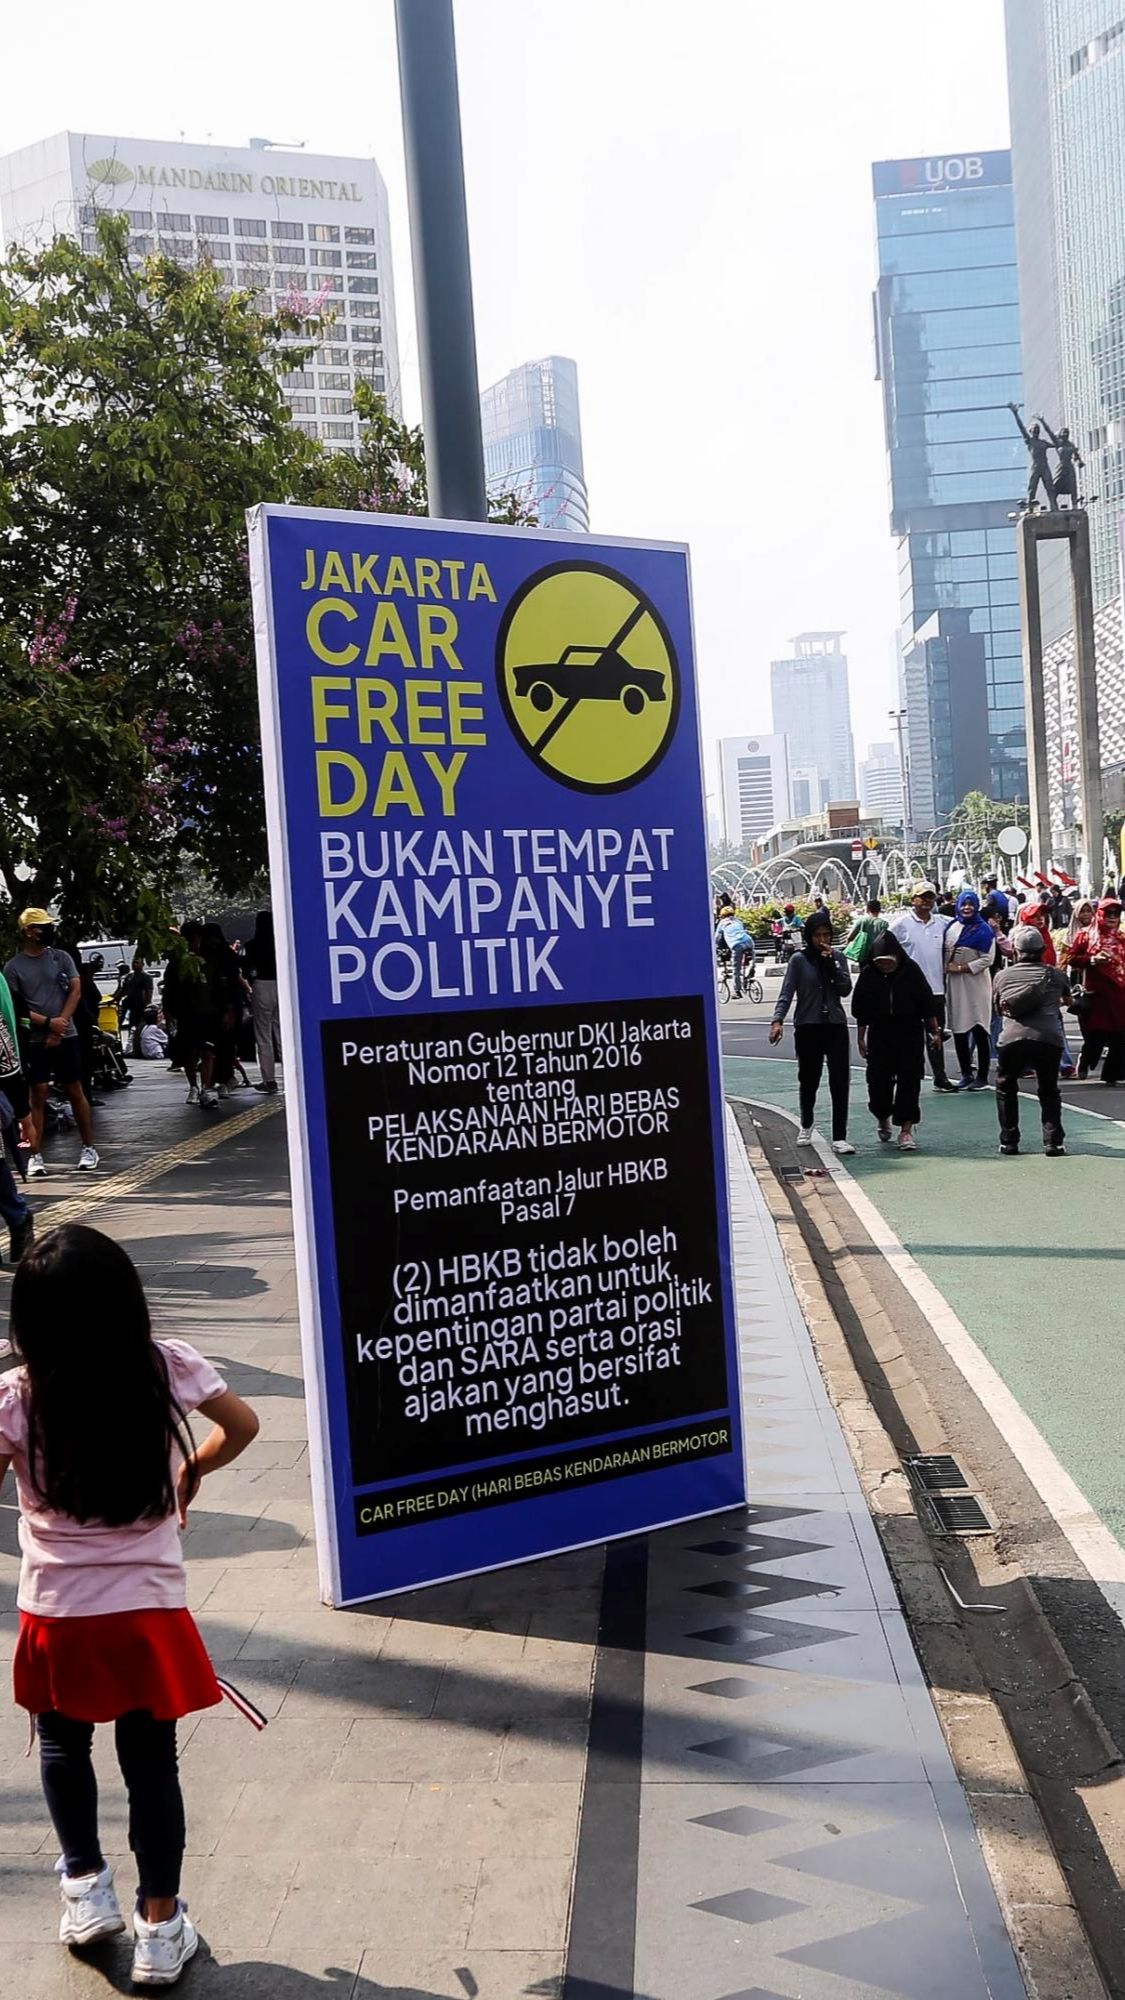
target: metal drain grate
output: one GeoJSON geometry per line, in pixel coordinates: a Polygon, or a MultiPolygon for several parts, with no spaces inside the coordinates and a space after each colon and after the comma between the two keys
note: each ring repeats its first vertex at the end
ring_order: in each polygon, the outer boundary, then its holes
{"type": "Polygon", "coordinates": [[[979,1500],[972,1494],[947,1494],[925,1493],[923,1498],[937,1528],[941,1533],[963,1535],[991,1533],[992,1525],[979,1500]]]}
{"type": "Polygon", "coordinates": [[[924,1492],[929,1493],[952,1489],[968,1489],[968,1481],[952,1454],[937,1453],[933,1454],[919,1454],[905,1458],[903,1462],[908,1475],[924,1492]]]}

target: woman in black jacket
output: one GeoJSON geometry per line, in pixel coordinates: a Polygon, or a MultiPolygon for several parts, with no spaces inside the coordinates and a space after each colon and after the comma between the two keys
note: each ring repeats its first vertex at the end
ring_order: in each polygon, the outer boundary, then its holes
{"type": "Polygon", "coordinates": [[[862,969],[853,994],[852,1011],[858,1025],[858,1051],[866,1063],[869,1108],[876,1119],[880,1141],[890,1142],[893,1122],[900,1126],[899,1147],[906,1152],[916,1150],[915,1128],[921,1119],[920,1099],[925,1057],[925,1033],[940,1033],[929,983],[919,967],[910,960],[897,938],[888,931],[875,940],[873,956],[862,969]]]}

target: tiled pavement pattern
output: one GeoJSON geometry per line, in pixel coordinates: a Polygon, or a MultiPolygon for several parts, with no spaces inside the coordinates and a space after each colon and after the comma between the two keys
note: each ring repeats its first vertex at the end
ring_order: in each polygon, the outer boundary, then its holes
{"type": "Polygon", "coordinates": [[[968,1813],[879,1546],[783,1264],[775,1232],[731,1125],[732,1194],[751,1505],[744,1511],[658,1535],[650,1550],[635,1991],[657,2000],[883,2000],[892,1995],[918,2000],[1022,2000],[1024,1991],[968,1813]]]}
{"type": "MultiPolygon", "coordinates": [[[[246,2000],[554,2000],[559,1996],[584,1768],[602,1556],[583,1552],[339,1614],[316,1602],[282,1119],[276,1116],[98,1211],[96,1221],[130,1245],[165,1325],[205,1348],[262,1414],[262,1436],[243,1462],[207,1481],[187,1538],[191,1600],[216,1661],[272,1718],[263,1736],[225,1710],[187,1721],[180,1731],[190,1831],[185,1886],[206,1943],[182,1990],[246,2000]]],[[[765,1213],[733,1132],[735,1211],[754,1507],[654,1538],[651,1549],[634,1992],[654,2000],[872,2000],[894,1994],[1008,2000],[1023,1994],[964,1807],[765,1213]]],[[[51,1836],[20,1717],[0,1703],[0,1994],[51,2000],[128,1990],[126,1951],[113,1945],[83,1962],[59,1950],[51,1836]]],[[[129,1168],[146,1104],[155,1147],[199,1128],[182,1114],[180,1080],[144,1075],[131,1093],[129,1168]]],[[[103,1831],[126,1897],[131,1883],[120,1784],[102,1731],[103,1831]]],[[[0,1652],[14,1637],[15,1511],[0,1503],[0,1652]]],[[[91,1301],[89,1341],[96,1352],[99,1302],[91,1301]]]]}
{"type": "MultiPolygon", "coordinates": [[[[601,1570],[601,1552],[581,1553],[341,1614],[319,1606],[312,1548],[283,1119],[275,1116],[95,1215],[97,1224],[123,1239],[138,1262],[164,1327],[202,1346],[261,1413],[262,1435],[241,1463],[207,1479],[186,1539],[191,1601],[216,1663],[272,1717],[261,1736],[227,1708],[185,1721],[180,1732],[190,1838],[183,1885],[206,1944],[182,1985],[186,2000],[473,2000],[558,1995],[581,1783],[601,1570]]],[[[56,1945],[55,1847],[26,1745],[26,1722],[0,1698],[0,1993],[4,2000],[84,2000],[129,1988],[126,1951],[111,1945],[82,1962],[56,1945]]],[[[98,1731],[104,1841],[126,1902],[133,1882],[111,1731],[98,1731]]],[[[130,1093],[132,1122],[147,1091],[153,1148],[198,1131],[197,1115],[181,1116],[182,1083],[143,1075],[130,1093]]],[[[16,1513],[8,1490],[0,1507],[0,1655],[9,1658],[15,1630],[16,1513]]],[[[98,1301],[91,1301],[89,1341],[97,1353],[98,1301]]]]}

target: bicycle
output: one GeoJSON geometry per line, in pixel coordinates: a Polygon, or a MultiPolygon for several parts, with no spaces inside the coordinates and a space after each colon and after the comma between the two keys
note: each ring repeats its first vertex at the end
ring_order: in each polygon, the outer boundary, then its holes
{"type": "Polygon", "coordinates": [[[745,984],[742,995],[736,996],[734,990],[732,961],[728,959],[719,963],[717,969],[718,994],[721,1003],[725,1004],[735,997],[747,999],[756,1004],[761,1004],[764,999],[764,986],[754,973],[745,984]]]}

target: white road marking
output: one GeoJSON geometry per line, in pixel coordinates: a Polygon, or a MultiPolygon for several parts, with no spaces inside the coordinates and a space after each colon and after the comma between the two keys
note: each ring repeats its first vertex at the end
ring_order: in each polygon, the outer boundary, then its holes
{"type": "MultiPolygon", "coordinates": [[[[861,1187],[818,1132],[813,1146],[863,1227],[919,1307],[945,1350],[982,1405],[1060,1529],[1120,1621],[1125,1625],[1125,1550],[1110,1531],[929,1276],[906,1249],[861,1187]]],[[[779,1106],[759,1103],[754,1108],[770,1109],[796,1126],[799,1119],[779,1106]]]]}

